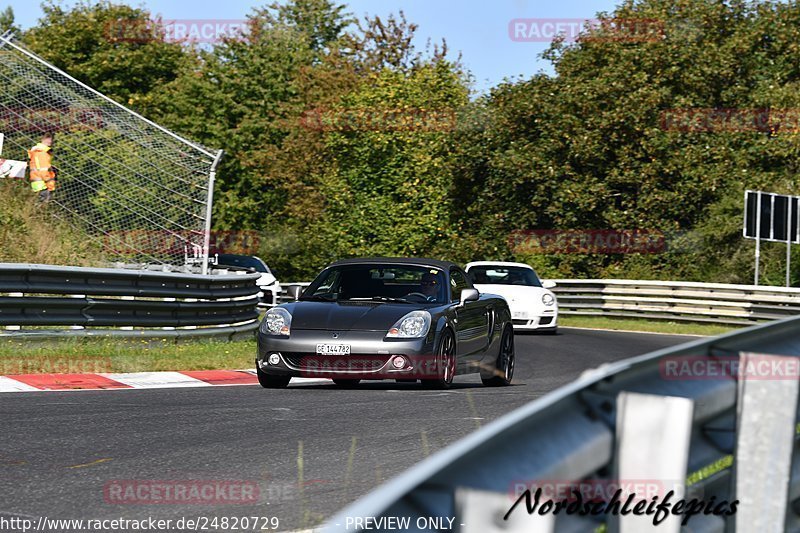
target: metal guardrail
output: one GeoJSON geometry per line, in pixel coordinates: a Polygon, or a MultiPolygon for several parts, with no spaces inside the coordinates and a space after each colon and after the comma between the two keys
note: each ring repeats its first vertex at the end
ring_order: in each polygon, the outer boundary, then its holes
{"type": "Polygon", "coordinates": [[[685,282],[629,280],[554,280],[558,285],[554,290],[558,297],[560,315],[601,316],[699,322],[739,325],[752,325],[760,321],[774,320],[800,314],[800,289],[791,288],[685,282]]]}
{"type": "Polygon", "coordinates": [[[748,379],[708,374],[705,379],[670,379],[667,363],[689,357],[718,364],[732,359],[741,363],[764,361],[797,369],[800,352],[800,318],[790,318],[614,363],[584,373],[578,380],[522,407],[434,455],[342,511],[328,522],[323,531],[358,531],[365,517],[378,532],[390,530],[380,518],[410,517],[409,531],[429,531],[430,518],[451,519],[460,533],[595,531],[636,533],[800,531],[800,446],[798,442],[798,372],[788,378],[748,379]],[[691,518],[686,529],[681,529],[681,516],[670,516],[656,527],[651,516],[621,515],[584,516],[564,513],[528,514],[524,501],[504,520],[521,487],[541,487],[562,480],[596,484],[604,478],[619,484],[653,482],[676,491],[672,502],[694,498],[716,502],[739,500],[737,513],[725,517],[702,513],[691,518]],[[354,518],[363,518],[359,528],[354,518]]]}
{"type": "Polygon", "coordinates": [[[5,327],[5,332],[0,331],[0,337],[23,337],[27,338],[88,336],[143,337],[178,337],[233,336],[254,331],[258,324],[258,274],[219,276],[210,276],[113,269],[103,269],[25,264],[0,264],[0,327],[5,327]]]}
{"type": "MultiPolygon", "coordinates": [[[[558,286],[553,289],[558,298],[560,315],[600,316],[708,323],[728,325],[752,325],[762,322],[800,315],[800,289],[792,288],[687,282],[632,280],[581,280],[554,279],[558,286]]],[[[310,283],[295,283],[306,287],[310,283]]],[[[284,289],[293,283],[283,283],[284,289]]],[[[284,292],[281,301],[287,301],[284,292]]]]}

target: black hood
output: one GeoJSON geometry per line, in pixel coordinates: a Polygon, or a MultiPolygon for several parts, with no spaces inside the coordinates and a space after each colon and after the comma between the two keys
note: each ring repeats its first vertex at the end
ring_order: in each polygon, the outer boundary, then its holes
{"type": "Polygon", "coordinates": [[[292,315],[291,326],[293,330],[323,330],[344,331],[351,330],[374,331],[388,331],[400,318],[413,311],[420,308],[416,305],[364,302],[322,302],[300,301],[285,306],[292,315]]]}

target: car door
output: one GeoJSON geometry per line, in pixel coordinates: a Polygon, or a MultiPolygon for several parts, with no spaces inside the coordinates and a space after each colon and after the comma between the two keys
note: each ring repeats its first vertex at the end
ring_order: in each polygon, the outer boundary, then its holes
{"type": "MultiPolygon", "coordinates": [[[[480,300],[468,302],[463,306],[458,306],[455,311],[456,321],[457,356],[463,361],[471,361],[478,360],[487,347],[487,334],[489,317],[485,302],[480,300]]],[[[460,301],[461,290],[469,288],[473,288],[465,273],[459,269],[453,268],[450,272],[451,301],[456,304],[460,301]]]]}

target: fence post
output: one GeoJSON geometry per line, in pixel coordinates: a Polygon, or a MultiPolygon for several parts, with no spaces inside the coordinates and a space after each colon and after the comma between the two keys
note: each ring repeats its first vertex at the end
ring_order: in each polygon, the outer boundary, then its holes
{"type": "MultiPolygon", "coordinates": [[[[682,499],[685,493],[685,483],[693,421],[694,401],[687,398],[621,392],[617,399],[617,480],[623,490],[622,505],[633,487],[652,486],[663,501],[666,494],[673,490],[672,502],[682,499]]],[[[682,516],[670,515],[658,525],[654,524],[653,516],[631,514],[619,516],[619,533],[630,533],[654,532],[663,533],[680,533],[682,516]]],[[[653,495],[637,494],[638,499],[649,500],[653,495]]]]}
{"type": "Polygon", "coordinates": [[[210,238],[213,202],[216,173],[217,167],[223,155],[223,150],[219,150],[216,155],[212,163],[209,174],[208,189],[206,201],[204,228],[201,274],[207,275],[209,270],[210,252],[210,238]]]}
{"type": "MultiPolygon", "coordinates": [[[[795,443],[798,390],[800,383],[795,372],[794,376],[759,376],[755,379],[740,372],[738,387],[737,418],[737,443],[735,457],[735,498],[741,501],[735,516],[737,533],[783,531],[788,503],[793,451],[795,443]]],[[[772,368],[797,368],[797,357],[740,353],[740,369],[746,369],[748,364],[758,364],[764,362],[772,368]]]]}

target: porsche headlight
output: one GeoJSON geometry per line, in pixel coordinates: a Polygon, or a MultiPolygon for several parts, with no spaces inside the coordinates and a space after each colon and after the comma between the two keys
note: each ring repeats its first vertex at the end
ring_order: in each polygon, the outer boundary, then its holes
{"type": "Polygon", "coordinates": [[[555,301],[555,299],[551,294],[545,293],[542,297],[542,303],[546,306],[550,306],[554,305],[555,301]]]}
{"type": "Polygon", "coordinates": [[[392,338],[421,338],[426,336],[430,330],[431,320],[430,312],[419,310],[407,314],[393,325],[387,333],[387,337],[392,338]]]}
{"type": "Polygon", "coordinates": [[[268,311],[263,320],[260,327],[260,331],[265,334],[274,335],[289,336],[292,316],[286,309],[279,307],[275,307],[268,311]]]}

